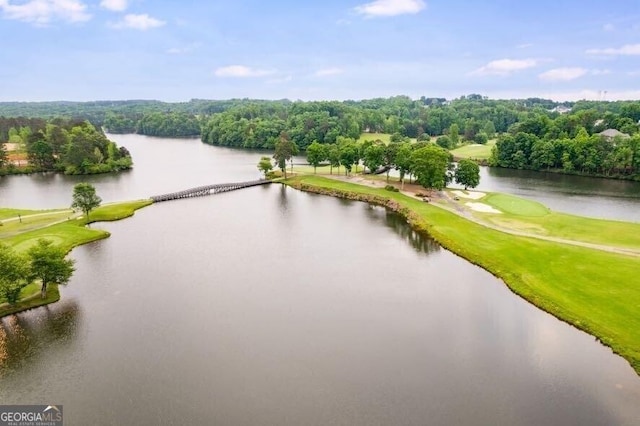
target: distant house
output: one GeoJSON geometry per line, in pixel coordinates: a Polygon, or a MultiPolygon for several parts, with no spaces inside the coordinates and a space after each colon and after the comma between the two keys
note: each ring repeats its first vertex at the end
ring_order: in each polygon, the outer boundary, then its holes
{"type": "Polygon", "coordinates": [[[550,110],[550,112],[556,112],[560,114],[562,114],[569,113],[571,110],[571,108],[560,105],[550,110]]]}
{"type": "Polygon", "coordinates": [[[612,140],[617,137],[619,137],[625,139],[630,138],[630,135],[621,132],[615,129],[607,129],[603,131],[598,134],[600,135],[608,140],[612,140]]]}

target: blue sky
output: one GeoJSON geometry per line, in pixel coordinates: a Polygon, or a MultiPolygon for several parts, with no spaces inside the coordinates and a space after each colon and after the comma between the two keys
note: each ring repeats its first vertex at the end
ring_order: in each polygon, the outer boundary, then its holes
{"type": "Polygon", "coordinates": [[[540,0],[536,1],[494,0],[479,2],[456,0],[329,0],[318,1],[292,0],[174,1],[128,0],[0,0],[0,101],[143,99],[185,101],[192,98],[215,99],[242,98],[283,99],[361,99],[399,95],[455,98],[464,94],[477,93],[494,98],[544,97],[559,100],[596,99],[640,99],[640,3],[636,0],[540,0]]]}

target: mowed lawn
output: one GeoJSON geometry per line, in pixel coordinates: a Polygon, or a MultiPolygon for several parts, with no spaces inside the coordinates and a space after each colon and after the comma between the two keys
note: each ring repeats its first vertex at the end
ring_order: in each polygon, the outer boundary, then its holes
{"type": "Polygon", "coordinates": [[[0,221],[7,220],[12,220],[16,219],[17,220],[19,216],[25,216],[53,212],[67,211],[66,209],[46,210],[34,210],[18,209],[4,208],[0,208],[0,221]]]}
{"type": "Polygon", "coordinates": [[[489,159],[491,155],[491,151],[497,140],[493,139],[484,144],[470,144],[464,145],[450,151],[452,155],[456,158],[470,158],[474,159],[483,160],[489,159]]]}
{"type": "Polygon", "coordinates": [[[502,279],[513,291],[532,303],[565,321],[596,336],[629,361],[636,371],[640,373],[640,287],[637,283],[640,269],[640,258],[530,238],[517,236],[494,230],[472,222],[444,209],[408,197],[401,194],[315,176],[300,176],[287,181],[293,186],[304,184],[334,192],[339,191],[373,195],[394,200],[418,215],[418,223],[413,225],[427,232],[446,248],[481,266],[502,279]]]}
{"type": "Polygon", "coordinates": [[[589,218],[551,211],[545,206],[537,202],[506,194],[493,193],[483,197],[481,201],[503,212],[503,214],[479,213],[475,214],[498,226],[519,231],[525,231],[539,235],[550,236],[565,239],[624,248],[640,249],[640,223],[626,222],[589,218]]]}
{"type": "MultiPolygon", "coordinates": [[[[391,134],[381,133],[362,133],[357,141],[359,143],[369,140],[374,141],[379,140],[388,145],[391,141],[391,134]]],[[[410,138],[410,142],[416,142],[416,138],[410,138]]]]}

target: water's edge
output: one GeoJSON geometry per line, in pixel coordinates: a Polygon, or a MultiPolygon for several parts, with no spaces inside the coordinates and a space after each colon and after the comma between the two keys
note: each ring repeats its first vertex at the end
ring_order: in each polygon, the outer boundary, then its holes
{"type": "Polygon", "coordinates": [[[288,181],[284,183],[296,189],[306,192],[364,202],[386,208],[400,215],[416,232],[433,239],[444,248],[452,253],[485,270],[503,282],[511,292],[525,300],[529,303],[563,322],[596,338],[600,344],[610,348],[615,354],[626,360],[636,373],[640,376],[640,362],[626,357],[615,347],[608,344],[603,338],[580,322],[576,322],[562,316],[544,304],[541,300],[530,296],[518,290],[518,283],[513,281],[516,277],[508,277],[486,264],[480,259],[471,256],[463,250],[461,246],[454,245],[452,241],[443,234],[434,231],[430,225],[416,213],[408,207],[403,206],[397,202],[385,197],[337,189],[328,189],[306,183],[288,181]]]}

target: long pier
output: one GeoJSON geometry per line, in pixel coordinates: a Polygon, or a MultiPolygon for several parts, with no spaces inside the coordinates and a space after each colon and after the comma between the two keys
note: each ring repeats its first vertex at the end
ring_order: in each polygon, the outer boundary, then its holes
{"type": "Polygon", "coordinates": [[[154,203],[159,202],[202,196],[231,191],[245,188],[255,186],[269,184],[273,181],[265,179],[260,179],[254,181],[231,183],[227,183],[210,185],[198,187],[176,192],[159,195],[150,197],[154,203]]]}

